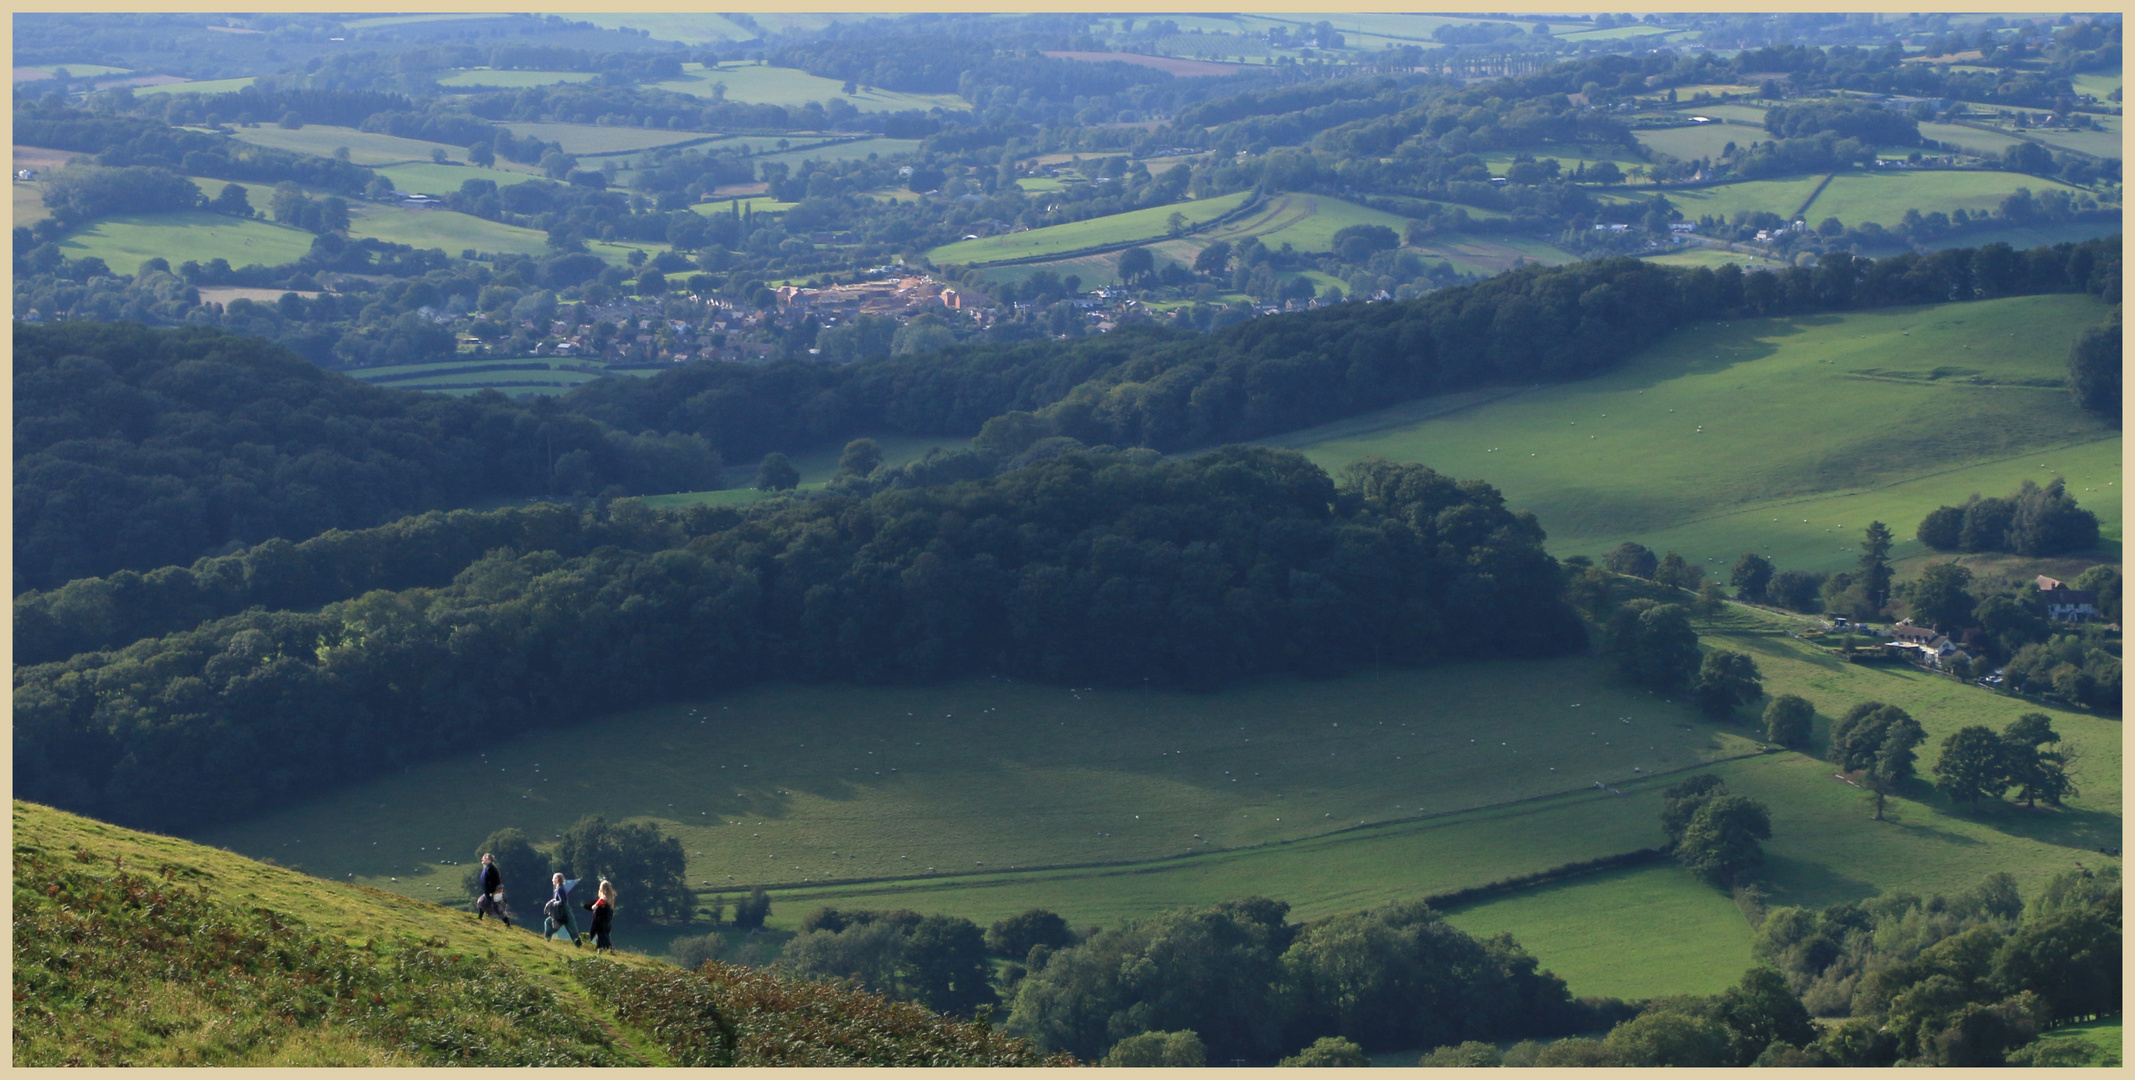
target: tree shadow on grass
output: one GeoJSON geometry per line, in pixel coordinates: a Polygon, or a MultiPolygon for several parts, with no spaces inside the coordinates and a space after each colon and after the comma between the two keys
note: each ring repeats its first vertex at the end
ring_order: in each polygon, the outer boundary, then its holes
{"type": "Polygon", "coordinates": [[[1767,852],[1765,864],[1755,878],[1767,893],[1768,906],[1821,907],[1840,902],[1864,900],[1883,891],[1868,881],[1848,876],[1829,865],[1767,852]]]}
{"type": "Polygon", "coordinates": [[[2109,848],[2117,850],[2123,846],[2123,823],[2120,816],[2106,811],[2068,807],[2052,808],[2044,806],[2029,808],[2009,800],[1995,800],[1955,811],[1958,816],[1991,828],[2004,835],[2065,847],[2089,851],[2109,848]]]}

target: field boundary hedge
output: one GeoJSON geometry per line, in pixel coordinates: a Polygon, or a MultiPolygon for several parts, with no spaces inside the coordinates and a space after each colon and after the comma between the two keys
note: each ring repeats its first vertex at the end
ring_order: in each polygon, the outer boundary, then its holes
{"type": "Polygon", "coordinates": [[[1667,853],[1660,848],[1643,848],[1632,851],[1566,864],[1527,874],[1514,876],[1481,885],[1426,896],[1423,901],[1433,908],[1443,911],[1462,905],[1515,893],[1534,887],[1616,868],[1644,865],[1664,858],[1667,853]]]}

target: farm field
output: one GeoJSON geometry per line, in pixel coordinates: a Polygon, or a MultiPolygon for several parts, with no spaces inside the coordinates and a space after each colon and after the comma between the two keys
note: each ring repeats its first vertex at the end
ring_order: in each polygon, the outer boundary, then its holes
{"type": "Polygon", "coordinates": [[[654,39],[681,42],[687,44],[701,44],[720,41],[747,41],[757,39],[758,34],[718,14],[674,12],[572,13],[562,16],[568,20],[588,22],[604,29],[616,29],[627,25],[632,29],[649,31],[654,39]]]}
{"type": "Polygon", "coordinates": [[[1581,163],[1590,166],[1602,161],[1613,162],[1625,168],[1646,163],[1641,157],[1626,147],[1575,144],[1545,144],[1514,150],[1494,150],[1479,152],[1478,155],[1494,174],[1501,176],[1518,155],[1524,153],[1538,160],[1557,159],[1564,170],[1569,171],[1581,163]]]}
{"type": "Polygon", "coordinates": [[[1198,250],[1220,239],[1234,244],[1247,237],[1255,237],[1272,250],[1287,243],[1300,252],[1322,252],[1331,250],[1333,235],[1340,229],[1354,225],[1382,225],[1401,235],[1408,220],[1401,216],[1323,195],[1281,194],[1270,197],[1250,215],[1180,241],[1198,250]]]}
{"type": "Polygon", "coordinates": [[[2115,235],[2122,233],[2122,223],[2117,220],[2105,221],[2054,223],[2000,228],[1966,233],[1929,242],[1922,246],[1932,251],[1955,247],[1977,247],[1996,242],[2003,242],[2018,250],[2115,235]]]}
{"type": "Polygon", "coordinates": [[[1704,247],[1695,247],[1650,257],[1645,260],[1661,265],[1692,267],[1719,267],[1725,265],[1733,265],[1745,269],[1760,268],[1767,269],[1785,267],[1788,263],[1732,250],[1704,247]]]}
{"type": "Polygon", "coordinates": [[[861,112],[924,110],[937,107],[960,110],[970,106],[954,94],[906,93],[874,88],[844,94],[842,81],[812,75],[802,70],[747,63],[728,63],[711,70],[698,63],[687,63],[680,78],[645,84],[650,88],[706,98],[715,97],[715,85],[724,83],[726,100],[795,107],[811,101],[822,102],[842,96],[861,112]]]}
{"type": "Polygon", "coordinates": [[[528,70],[501,70],[485,68],[459,69],[436,80],[439,86],[449,88],[496,87],[519,88],[589,82],[598,77],[595,73],[583,72],[528,70]]]}
{"type": "Polygon", "coordinates": [[[1574,261],[1574,256],[1541,239],[1500,234],[1452,234],[1431,239],[1412,248],[1428,258],[1443,258],[1464,273],[1489,275],[1508,269],[1520,261],[1550,265],[1574,261]]]}
{"type": "Polygon", "coordinates": [[[1923,138],[1956,145],[1980,154],[1999,156],[2006,148],[2022,141],[2012,136],[1958,124],[1930,122],[1918,124],[1923,138]]]}
{"type": "Polygon", "coordinates": [[[134,87],[135,96],[169,93],[189,93],[212,94],[233,92],[251,86],[257,78],[249,77],[212,80],[200,80],[134,87]]]}
{"type": "Polygon", "coordinates": [[[1753,125],[1762,132],[1765,122],[1766,106],[1740,103],[1701,105],[1695,110],[1697,114],[1724,120],[1737,121],[1753,125]]]}
{"type": "Polygon", "coordinates": [[[511,384],[540,382],[566,390],[608,375],[622,376],[647,375],[650,371],[625,370],[601,371],[602,364],[556,358],[524,357],[487,360],[473,358],[422,365],[401,365],[385,368],[367,368],[348,372],[359,380],[398,389],[427,390],[497,388],[509,395],[535,388],[511,384]]]}
{"type": "Polygon", "coordinates": [[[620,126],[538,122],[511,122],[498,125],[510,131],[515,138],[527,138],[559,143],[566,153],[579,156],[596,156],[637,151],[714,137],[712,133],[620,126]]]}
{"type": "MultiPolygon", "coordinates": [[[[545,233],[437,208],[411,208],[360,203],[352,204],[350,236],[407,244],[419,249],[440,248],[456,259],[463,250],[472,249],[485,253],[543,255],[548,252],[545,233]]],[[[588,241],[587,250],[618,266],[624,264],[633,248],[644,250],[649,255],[668,248],[664,242],[618,244],[605,241],[588,241]]]]}
{"type": "Polygon", "coordinates": [[[717,198],[694,204],[690,207],[694,212],[707,216],[733,213],[737,206],[751,213],[782,213],[799,204],[794,202],[782,202],[767,195],[749,197],[717,198]]]}
{"type": "Polygon", "coordinates": [[[2019,187],[2028,188],[2036,195],[2052,188],[2080,195],[2081,190],[2046,179],[1996,171],[1930,171],[1888,170],[1872,172],[1850,172],[1837,175],[1809,207],[1805,216],[1812,222],[1835,215],[1850,226],[1871,221],[1890,227],[1898,224],[1907,209],[1948,212],[1961,207],[1971,213],[1995,208],[2019,187]]]}
{"type": "Polygon", "coordinates": [[[478,167],[470,165],[443,165],[423,160],[423,162],[376,167],[375,171],[391,181],[396,191],[404,193],[423,193],[440,196],[458,191],[468,179],[490,180],[501,187],[545,179],[537,173],[478,167]]]}
{"type": "Polygon", "coordinates": [[[351,163],[365,167],[415,161],[430,163],[433,150],[441,149],[458,158],[465,158],[466,148],[363,131],[354,128],[310,124],[293,130],[270,126],[237,129],[236,139],[258,145],[322,157],[332,157],[336,148],[347,147],[351,163]]]}
{"type": "Polygon", "coordinates": [[[2114,91],[2120,90],[2123,85],[2122,68],[2116,67],[2108,70],[2077,73],[2070,76],[2072,86],[2077,94],[2091,94],[2104,104],[2114,91]]]}
{"type": "MultiPolygon", "coordinates": [[[[1680,210],[1686,221],[1695,221],[1707,215],[1730,221],[1736,214],[1761,211],[1786,216],[1791,214],[1807,200],[1824,178],[1820,174],[1785,179],[1746,181],[1701,188],[1666,188],[1658,191],[1680,210]]],[[[1635,201],[1647,201],[1655,191],[1647,187],[1624,193],[1622,197],[1635,201]]]]}
{"type": "Polygon", "coordinates": [[[321,293],[315,290],[295,290],[233,286],[210,286],[197,289],[203,303],[217,303],[227,305],[231,300],[244,299],[265,304],[275,303],[281,296],[293,291],[305,299],[316,299],[321,293]]]}
{"type": "MultiPolygon", "coordinates": [[[[2085,296],[2041,296],[1826,316],[1694,324],[1669,336],[1615,372],[1575,383],[1522,391],[1442,415],[1445,402],[1429,399],[1262,441],[1297,448],[1330,470],[1367,454],[1425,463],[1452,476],[1484,478],[1504,491],[1510,505],[1538,513],[1555,553],[1596,555],[1628,539],[1650,544],[1671,529],[1736,517],[1680,536],[1685,557],[1729,564],[1744,550],[1796,552],[1780,565],[1827,570],[1851,563],[1861,520],[1791,512],[1797,502],[1834,498],[2113,437],[2110,429],[2078,412],[2059,387],[1981,386],[1956,381],[1974,372],[1995,381],[2060,380],[2070,339],[2105,316],[2104,304],[2085,296]],[[1826,537],[1823,530],[1841,526],[1853,531],[1826,537]],[[1941,379],[1928,378],[1937,368],[1956,372],[1941,379]],[[1800,436],[1810,423],[1822,438],[1800,436]]],[[[1912,488],[1915,498],[1958,503],[1975,488],[1970,477],[1912,488]]],[[[2056,455],[2046,453],[2019,467],[2044,480],[2056,455]]],[[[1914,521],[1891,518],[1905,552],[1914,521]]]]}
{"type": "Polygon", "coordinates": [[[1940,505],[1958,505],[1971,494],[2008,494],[2024,480],[2062,475],[2082,505],[2098,514],[2106,549],[2117,559],[2124,525],[2119,495],[2123,441],[2116,435],[2077,444],[2045,448],[1996,461],[1929,474],[1883,486],[1714,513],[1640,535],[1639,541],[1659,551],[1699,552],[1716,567],[1733,564],[1729,551],[1756,550],[1784,567],[1828,571],[1852,566],[1860,526],[1873,519],[1883,519],[1897,535],[1900,558],[1926,557],[1932,552],[1914,540],[1911,532],[1921,518],[1940,505]],[[1843,540],[1814,523],[1842,523],[1853,527],[1843,540]],[[1763,539],[1761,545],[1748,542],[1749,536],[1763,539]]]}
{"type": "Polygon", "coordinates": [[[2123,1063],[2122,1044],[2122,1017],[2116,1015],[2108,1018],[2069,1025],[2043,1033],[2040,1037],[2040,1041],[2074,1040],[2089,1044],[2094,1050],[2093,1066],[2112,1068],[2121,1067],[2123,1063]]]}
{"type": "Polygon", "coordinates": [[[1678,159],[1719,158],[1729,142],[1742,147],[1753,141],[1760,141],[1765,133],[1735,125],[1712,123],[1692,126],[1634,131],[1634,135],[1641,144],[1656,152],[1678,159]]]}
{"type": "Polygon", "coordinates": [[[1575,996],[1612,996],[1630,1000],[1672,994],[1718,994],[1734,984],[1751,964],[1752,929],[1727,893],[1701,882],[1672,861],[1579,877],[1448,911],[1448,922],[1480,938],[1507,932],[1566,982],[1575,996]]]}
{"type": "Polygon", "coordinates": [[[50,216],[42,200],[42,185],[34,182],[12,181],[12,221],[15,227],[27,226],[50,216]]]}
{"type": "Polygon", "coordinates": [[[2122,117],[2092,116],[2102,130],[2061,130],[2049,128],[2033,128],[2028,131],[2034,139],[2049,146],[2105,158],[2118,158],[2122,156],[2122,117]]]}
{"type": "Polygon", "coordinates": [[[57,244],[69,258],[100,257],[116,273],[132,273],[139,264],[152,257],[165,257],[174,268],[184,261],[208,262],[220,257],[236,268],[255,263],[272,266],[293,262],[309,252],[314,236],[297,228],[260,220],[246,220],[203,211],[105,217],[69,231],[57,244]]]}
{"type": "Polygon", "coordinates": [[[1167,235],[1166,220],[1176,212],[1197,223],[1212,220],[1240,207],[1250,196],[1250,192],[1237,193],[1126,212],[1072,223],[947,244],[927,252],[925,257],[938,264],[966,264],[1058,254],[1094,246],[1161,240],[1167,235]]]}
{"type": "Polygon", "coordinates": [[[1664,40],[1686,36],[1693,32],[1686,30],[1673,30],[1662,27],[1642,26],[1621,26],[1595,30],[1587,30],[1558,34],[1562,40],[1572,43],[1605,40],[1617,40],[1631,38],[1652,38],[1664,40]]]}
{"type": "Polygon", "coordinates": [[[762,162],[786,163],[843,161],[868,158],[872,156],[887,158],[917,151],[921,140],[880,137],[863,139],[824,146],[767,153],[758,152],[756,160],[762,162]]]}
{"type": "MultiPolygon", "coordinates": [[[[464,781],[481,756],[423,766],[212,834],[210,843],[281,858],[280,845],[301,839],[308,869],[420,895],[442,870],[418,857],[432,845],[454,854],[508,823],[545,838],[584,813],[665,819],[692,854],[690,876],[720,885],[772,882],[985,873],[1067,864],[1146,862],[1188,852],[1302,841],[1361,824],[1418,821],[1382,832],[1445,832],[1425,816],[1471,811],[1514,821],[1542,811],[1500,803],[1564,792],[1576,802],[1627,803],[1590,787],[1752,749],[1745,740],[1697,721],[1687,703],[1668,704],[1611,682],[1597,661],[1579,657],[1402,671],[1323,682],[1277,680],[1214,694],[1073,690],[992,678],[937,688],[762,687],[707,701],[651,709],[603,720],[604,740],[660,750],[655,759],[580,755],[563,749],[571,733],[490,747],[495,783],[478,788],[464,781]]],[[[1504,852],[1469,864],[1382,869],[1380,875],[1471,883],[1653,842],[1650,807],[1615,847],[1504,852]]],[[[1292,902],[1335,903],[1368,882],[1297,884],[1292,902]]]]}

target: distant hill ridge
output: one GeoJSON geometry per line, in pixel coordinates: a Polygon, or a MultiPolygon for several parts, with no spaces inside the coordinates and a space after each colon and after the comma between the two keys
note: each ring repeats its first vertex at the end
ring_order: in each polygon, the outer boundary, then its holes
{"type": "Polygon", "coordinates": [[[600,958],[449,908],[321,879],[175,839],[126,829],[17,800],[13,805],[15,1066],[483,1065],[992,1066],[1073,1064],[992,1030],[872,995],[714,963],[693,974],[629,952],[600,958]]]}

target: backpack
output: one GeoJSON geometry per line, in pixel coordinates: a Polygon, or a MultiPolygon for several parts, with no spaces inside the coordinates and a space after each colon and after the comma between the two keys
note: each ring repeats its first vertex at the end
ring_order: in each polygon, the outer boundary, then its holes
{"type": "Polygon", "coordinates": [[[544,904],[544,916],[554,922],[561,925],[566,917],[565,906],[559,901],[552,898],[544,904]]]}

